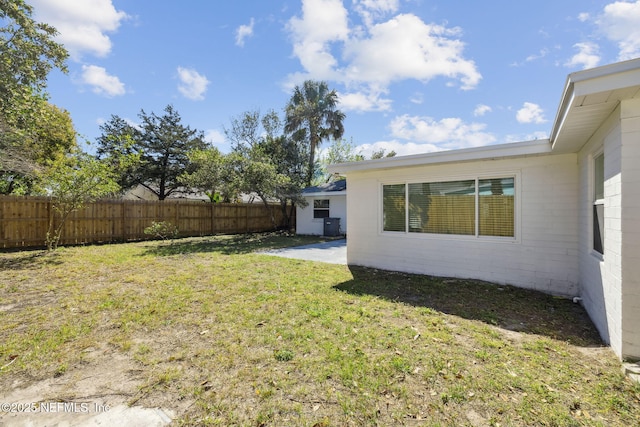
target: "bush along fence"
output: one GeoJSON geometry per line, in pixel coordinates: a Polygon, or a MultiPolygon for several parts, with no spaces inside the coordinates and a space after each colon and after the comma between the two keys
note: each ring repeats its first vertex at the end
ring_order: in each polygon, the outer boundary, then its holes
{"type": "MultiPolygon", "coordinates": [[[[168,199],[160,201],[103,200],[87,204],[81,209],[71,214],[64,223],[61,234],[60,245],[118,242],[149,239],[150,235],[143,231],[155,222],[165,222],[177,227],[179,237],[214,235],[270,231],[274,229],[270,214],[264,204],[227,204],[168,199]]],[[[46,245],[46,235],[51,221],[60,221],[49,198],[37,197],[0,196],[0,248],[41,247],[46,245]]],[[[277,224],[281,224],[283,220],[279,205],[273,205],[273,212],[277,224]]]]}

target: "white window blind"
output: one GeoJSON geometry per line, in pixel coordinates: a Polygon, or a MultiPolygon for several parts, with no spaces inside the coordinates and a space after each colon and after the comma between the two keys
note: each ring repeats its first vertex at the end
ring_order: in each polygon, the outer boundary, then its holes
{"type": "Polygon", "coordinates": [[[410,231],[424,233],[471,235],[475,235],[475,181],[471,180],[458,181],[431,183],[419,183],[409,184],[409,193],[410,231]]]}
{"type": "Polygon", "coordinates": [[[400,231],[404,232],[406,230],[405,223],[406,219],[405,184],[396,184],[392,185],[383,185],[383,231],[400,231]]]}
{"type": "Polygon", "coordinates": [[[514,213],[515,208],[513,191],[514,183],[514,178],[500,178],[494,179],[479,180],[478,188],[479,192],[478,200],[479,228],[479,235],[486,236],[514,237],[514,213]]]}
{"type": "Polygon", "coordinates": [[[383,185],[383,231],[398,231],[416,233],[506,237],[515,237],[515,178],[510,177],[479,179],[439,182],[427,182],[403,184],[383,185]]]}

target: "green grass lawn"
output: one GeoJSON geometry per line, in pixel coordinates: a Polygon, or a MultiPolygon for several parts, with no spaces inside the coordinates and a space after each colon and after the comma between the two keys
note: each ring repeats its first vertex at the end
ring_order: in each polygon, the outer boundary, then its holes
{"type": "MultiPolygon", "coordinates": [[[[309,238],[262,234],[184,239],[172,243],[154,242],[63,248],[51,254],[39,252],[0,252],[0,387],[6,391],[18,383],[24,386],[52,378],[70,384],[88,368],[103,369],[130,379],[132,386],[119,393],[130,404],[173,409],[176,413],[175,425],[320,426],[370,425],[483,426],[640,426],[640,386],[622,376],[621,365],[611,350],[603,346],[585,312],[573,302],[530,291],[469,280],[444,279],[296,260],[256,254],[255,250],[307,243],[309,238]]],[[[69,387],[64,399],[90,399],[81,388],[69,387]]]]}

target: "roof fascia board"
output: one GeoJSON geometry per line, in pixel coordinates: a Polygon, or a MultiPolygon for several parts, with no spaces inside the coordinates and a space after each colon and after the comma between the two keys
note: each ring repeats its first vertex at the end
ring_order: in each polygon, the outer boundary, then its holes
{"type": "Polygon", "coordinates": [[[588,80],[578,81],[575,84],[575,96],[582,96],[601,92],[610,91],[633,86],[637,86],[640,79],[640,69],[635,69],[622,72],[614,76],[608,75],[593,78],[588,80]]]}
{"type": "Polygon", "coordinates": [[[316,192],[302,193],[301,195],[304,197],[321,197],[338,196],[342,196],[346,195],[347,190],[342,190],[340,191],[320,192],[316,192]]]}
{"type": "Polygon", "coordinates": [[[571,79],[571,74],[567,79],[561,99],[553,124],[552,130],[549,138],[552,146],[554,147],[558,135],[561,131],[564,125],[569,112],[570,106],[575,98],[574,83],[571,79]]]}
{"type": "Polygon", "coordinates": [[[510,157],[517,157],[547,154],[551,152],[551,146],[548,139],[529,141],[464,149],[397,157],[336,164],[328,167],[328,172],[344,174],[348,172],[428,165],[486,160],[510,157]]]}
{"type": "Polygon", "coordinates": [[[631,71],[632,72],[636,71],[640,66],[640,58],[629,60],[598,67],[579,71],[569,74],[569,79],[574,82],[579,82],[608,76],[616,74],[620,74],[631,71]]]}

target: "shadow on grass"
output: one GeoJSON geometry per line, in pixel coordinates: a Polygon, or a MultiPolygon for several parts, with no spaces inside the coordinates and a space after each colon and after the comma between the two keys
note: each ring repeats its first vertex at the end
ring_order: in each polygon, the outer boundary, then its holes
{"type": "Polygon", "coordinates": [[[167,256],[197,253],[217,253],[225,255],[232,255],[253,253],[257,251],[297,246],[324,241],[321,237],[313,236],[302,236],[276,232],[272,233],[255,233],[235,235],[222,235],[198,238],[187,238],[170,241],[149,243],[143,255],[167,256]]]}
{"type": "Polygon", "coordinates": [[[506,329],[526,333],[542,335],[583,347],[604,345],[584,308],[568,299],[555,297],[540,292],[509,286],[504,286],[476,280],[445,278],[391,272],[361,267],[351,266],[352,280],[336,285],[336,289],[356,295],[374,295],[385,299],[426,308],[472,320],[477,320],[506,329]]]}
{"type": "Polygon", "coordinates": [[[58,265],[62,263],[55,252],[51,252],[44,250],[28,250],[30,251],[21,250],[23,251],[2,252],[7,255],[0,257],[0,270],[8,269],[22,269],[30,267],[41,267],[45,266],[58,265]]]}

